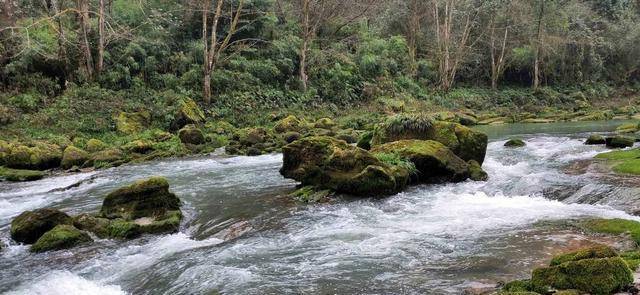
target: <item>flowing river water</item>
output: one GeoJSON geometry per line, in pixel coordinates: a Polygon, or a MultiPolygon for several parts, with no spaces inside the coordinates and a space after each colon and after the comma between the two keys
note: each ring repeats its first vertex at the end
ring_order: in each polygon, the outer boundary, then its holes
{"type": "Polygon", "coordinates": [[[255,157],[224,157],[217,155],[187,159],[171,159],[92,172],[58,176],[27,183],[0,183],[0,239],[5,246],[0,255],[0,293],[18,294],[297,294],[458,294],[467,287],[526,277],[533,267],[543,264],[556,249],[586,238],[579,233],[555,224],[568,220],[594,217],[640,219],[624,212],[633,212],[640,193],[632,179],[604,174],[579,164],[604,151],[604,147],[582,145],[589,132],[611,131],[622,122],[589,122],[585,123],[530,124],[479,127],[491,136],[484,168],[490,176],[490,181],[413,187],[392,197],[365,199],[345,198],[326,204],[298,204],[283,197],[297,185],[279,175],[282,157],[278,154],[255,157]],[[172,235],[147,236],[131,241],[97,240],[93,244],[69,250],[40,254],[30,254],[27,248],[9,240],[9,226],[12,218],[24,211],[44,207],[58,208],[70,214],[98,211],[105,195],[111,190],[152,175],[167,176],[172,190],[183,200],[185,217],[180,232],[172,235]],[[504,139],[517,133],[526,140],[527,146],[520,149],[503,148],[504,139]]]}

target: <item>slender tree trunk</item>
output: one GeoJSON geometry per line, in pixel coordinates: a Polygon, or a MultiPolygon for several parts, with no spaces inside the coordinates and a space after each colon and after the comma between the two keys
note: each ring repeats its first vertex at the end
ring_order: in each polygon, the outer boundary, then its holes
{"type": "Polygon", "coordinates": [[[542,32],[543,20],[545,5],[545,0],[540,0],[540,7],[538,19],[537,33],[536,42],[535,54],[534,67],[534,75],[533,88],[538,89],[540,85],[540,66],[541,58],[542,36],[542,32]]]}
{"type": "Polygon", "coordinates": [[[302,84],[303,90],[307,92],[308,86],[308,76],[306,72],[306,62],[308,49],[311,37],[313,33],[311,28],[310,19],[310,0],[302,0],[302,19],[303,41],[300,50],[299,73],[299,78],[302,84]]]}
{"type": "Polygon", "coordinates": [[[88,0],[78,0],[78,5],[80,24],[80,33],[82,38],[82,42],[81,46],[84,57],[85,69],[88,77],[91,81],[93,78],[93,61],[88,38],[89,22],[89,9],[88,0]]]}
{"type": "Polygon", "coordinates": [[[490,41],[491,53],[491,58],[492,62],[491,67],[491,85],[493,90],[497,90],[498,86],[498,81],[503,72],[505,61],[505,57],[506,47],[508,35],[508,27],[505,27],[504,35],[502,40],[501,47],[499,53],[497,52],[495,35],[495,28],[493,22],[491,24],[490,34],[491,43],[490,41]]]}
{"type": "Polygon", "coordinates": [[[408,48],[410,67],[410,75],[415,78],[417,75],[417,42],[418,36],[420,32],[420,21],[419,2],[420,0],[411,0],[410,12],[409,27],[407,31],[408,35],[408,48]]]}
{"type": "Polygon", "coordinates": [[[209,104],[211,100],[210,78],[209,63],[209,52],[208,45],[209,47],[208,34],[208,20],[209,6],[210,0],[203,0],[202,17],[202,34],[204,50],[203,51],[203,56],[204,60],[203,65],[203,100],[205,104],[209,104]]]}
{"type": "Polygon", "coordinates": [[[98,75],[102,72],[103,68],[104,59],[105,25],[105,0],[99,0],[99,23],[98,28],[99,32],[98,47],[98,52],[96,68],[98,75]]]}

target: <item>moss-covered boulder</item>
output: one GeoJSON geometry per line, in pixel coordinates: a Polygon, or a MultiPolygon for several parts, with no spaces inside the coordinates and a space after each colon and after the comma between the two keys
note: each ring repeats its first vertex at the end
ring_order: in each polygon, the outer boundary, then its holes
{"type": "Polygon", "coordinates": [[[594,135],[590,135],[585,142],[586,145],[599,145],[606,144],[606,139],[602,135],[592,134],[594,135]]]}
{"type": "Polygon", "coordinates": [[[73,224],[76,228],[90,232],[94,233],[97,237],[102,238],[106,238],[110,237],[109,231],[109,227],[111,222],[109,219],[96,216],[84,213],[86,214],[81,214],[73,218],[73,224]]]}
{"type": "Polygon", "coordinates": [[[237,131],[234,135],[234,139],[238,141],[243,145],[251,146],[256,144],[263,143],[267,140],[268,134],[267,130],[263,128],[260,127],[256,128],[245,128],[237,131]]]}
{"type": "Polygon", "coordinates": [[[63,157],[61,163],[61,168],[68,169],[74,166],[82,166],[90,157],[89,153],[81,149],[74,146],[68,146],[63,153],[63,157]]]}
{"type": "Polygon", "coordinates": [[[367,150],[370,150],[371,148],[371,141],[373,137],[373,132],[369,131],[367,131],[361,135],[357,142],[357,147],[367,150]]]}
{"type": "Polygon", "coordinates": [[[273,130],[279,133],[292,132],[301,132],[303,128],[303,122],[295,116],[291,115],[288,116],[280,120],[276,123],[273,130]]]}
{"type": "Polygon", "coordinates": [[[175,210],[173,211],[167,211],[165,214],[153,217],[154,218],[147,217],[138,219],[133,221],[135,223],[140,227],[140,233],[156,234],[165,233],[170,233],[177,232],[179,229],[181,220],[183,216],[181,210],[175,210]]]}
{"type": "Polygon", "coordinates": [[[333,129],[336,125],[336,124],[332,119],[328,118],[320,118],[313,124],[314,128],[325,129],[329,130],[333,129]]]}
{"type": "Polygon", "coordinates": [[[346,142],[350,144],[357,143],[359,139],[359,135],[358,134],[355,130],[351,129],[345,129],[347,130],[342,130],[338,131],[335,137],[340,140],[344,140],[346,142]]]}
{"type": "Polygon", "coordinates": [[[286,143],[291,143],[303,137],[302,136],[300,133],[294,131],[290,131],[283,134],[283,138],[286,143]]]}
{"type": "Polygon", "coordinates": [[[509,139],[504,145],[506,147],[515,148],[522,147],[526,146],[526,144],[522,139],[516,138],[511,138],[513,139],[509,139]]]}
{"type": "Polygon", "coordinates": [[[142,233],[139,225],[134,222],[121,219],[115,219],[110,222],[106,230],[107,232],[107,237],[115,239],[133,239],[139,237],[142,233]]]}
{"type": "Polygon", "coordinates": [[[613,248],[605,245],[597,245],[592,247],[581,249],[576,251],[558,255],[552,258],[549,266],[554,266],[559,265],[566,262],[573,261],[577,261],[585,259],[600,258],[606,258],[620,256],[613,248]]]}
{"type": "Polygon", "coordinates": [[[196,145],[204,144],[205,142],[205,138],[203,132],[194,125],[188,125],[183,128],[179,130],[178,135],[182,143],[196,145]]]}
{"type": "Polygon", "coordinates": [[[123,146],[124,149],[130,152],[143,154],[154,150],[153,142],[152,142],[148,140],[135,140],[128,143],[123,146]]]}
{"type": "Polygon", "coordinates": [[[109,146],[105,143],[102,141],[98,139],[91,139],[87,141],[86,146],[85,148],[87,152],[93,153],[107,149],[109,146]]]}
{"type": "Polygon", "coordinates": [[[32,211],[28,211],[24,212],[12,220],[10,232],[12,239],[20,243],[31,244],[35,242],[46,232],[61,224],[72,224],[72,219],[66,214],[58,210],[45,208],[32,211]]]}
{"type": "Polygon", "coordinates": [[[151,118],[150,112],[142,111],[140,112],[132,112],[134,113],[120,112],[115,119],[116,123],[116,127],[119,132],[126,134],[133,134],[138,133],[146,129],[149,125],[151,118]]]}
{"type": "Polygon", "coordinates": [[[226,135],[228,136],[233,134],[237,129],[237,128],[230,123],[226,121],[220,120],[221,121],[207,122],[204,126],[204,128],[208,134],[209,133],[220,135],[226,135]]]}
{"type": "Polygon", "coordinates": [[[6,155],[4,159],[5,165],[10,168],[40,170],[44,170],[59,167],[62,157],[62,152],[59,146],[43,142],[36,142],[28,146],[16,144],[11,145],[9,152],[6,155]]]}
{"type": "Polygon", "coordinates": [[[72,248],[78,245],[92,242],[92,240],[88,234],[79,230],[72,225],[62,224],[52,229],[41,236],[30,249],[31,252],[39,253],[49,251],[72,248]]]}
{"type": "Polygon", "coordinates": [[[605,140],[606,144],[607,147],[614,148],[624,148],[631,147],[635,144],[635,139],[630,137],[622,136],[615,136],[611,137],[607,137],[605,140]]]}
{"type": "Polygon", "coordinates": [[[617,133],[634,133],[640,130],[640,125],[637,123],[628,123],[617,127],[616,130],[617,133]]]}
{"type": "Polygon", "coordinates": [[[383,123],[377,125],[374,130],[374,134],[371,142],[372,146],[405,139],[432,140],[437,141],[445,145],[459,157],[466,161],[475,160],[482,165],[485,157],[488,140],[487,135],[456,123],[437,121],[430,116],[422,114],[401,114],[387,118],[383,123]]]}
{"type": "Polygon", "coordinates": [[[299,181],[304,185],[316,186],[321,189],[329,189],[333,191],[362,196],[370,196],[395,193],[404,188],[408,179],[409,171],[383,163],[366,150],[351,146],[345,142],[331,137],[321,136],[303,138],[283,147],[283,165],[280,172],[283,176],[299,181]]]}
{"type": "Polygon", "coordinates": [[[191,124],[202,124],[205,120],[205,116],[202,110],[193,99],[182,99],[178,102],[178,106],[174,118],[174,119],[171,125],[172,130],[176,130],[180,129],[185,126],[191,124]]]}
{"type": "Polygon", "coordinates": [[[117,166],[125,161],[125,156],[122,150],[115,148],[112,148],[104,150],[92,154],[89,160],[84,164],[89,166],[92,165],[99,168],[104,167],[117,166]]]}
{"type": "Polygon", "coordinates": [[[448,148],[439,142],[431,140],[401,140],[376,146],[372,148],[371,152],[375,154],[382,153],[391,154],[395,154],[407,159],[413,163],[418,172],[416,181],[423,183],[457,182],[466,180],[469,176],[469,168],[468,164],[457,156],[448,148]]]}
{"type": "Polygon", "coordinates": [[[18,182],[29,181],[33,181],[41,179],[44,177],[45,173],[41,171],[33,170],[15,169],[0,167],[0,178],[9,181],[18,182]]]}
{"type": "Polygon", "coordinates": [[[174,194],[169,191],[169,185],[167,179],[160,177],[153,177],[145,180],[140,180],[129,186],[121,188],[110,193],[106,196],[101,209],[101,215],[106,218],[122,218],[126,220],[133,220],[138,218],[163,216],[169,211],[179,210],[180,205],[180,201],[174,194]]]}
{"type": "Polygon", "coordinates": [[[470,160],[469,162],[468,160],[469,170],[469,177],[471,180],[478,181],[487,181],[488,179],[488,174],[483,170],[481,166],[478,162],[474,160],[470,160]]]}
{"type": "Polygon", "coordinates": [[[532,289],[545,291],[550,288],[564,290],[576,290],[587,293],[594,294],[612,294],[625,288],[633,282],[633,275],[628,265],[613,248],[603,245],[597,245],[591,247],[555,256],[551,261],[550,266],[535,269],[532,274],[531,285],[532,289]]]}

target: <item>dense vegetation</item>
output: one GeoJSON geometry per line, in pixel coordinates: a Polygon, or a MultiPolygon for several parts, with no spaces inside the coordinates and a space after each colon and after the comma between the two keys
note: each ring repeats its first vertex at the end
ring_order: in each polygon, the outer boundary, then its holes
{"type": "MultiPolygon", "coordinates": [[[[548,107],[578,110],[619,107],[619,113],[635,113],[635,94],[640,88],[640,3],[630,0],[515,0],[433,0],[227,0],[205,1],[183,0],[78,0],[4,0],[0,6],[0,132],[4,139],[45,139],[60,142],[59,137],[88,139],[94,137],[121,146],[134,140],[156,138],[160,130],[176,132],[177,109],[195,100],[209,122],[224,120],[238,127],[268,124],[290,112],[311,119],[349,115],[361,111],[392,112],[455,109],[491,110],[499,122],[545,117],[568,118],[548,107]],[[133,136],[116,132],[118,115],[143,111],[155,131],[133,136]]],[[[608,119],[612,113],[582,113],[583,119],[608,119]]],[[[346,126],[360,124],[355,119],[346,126]]]]}

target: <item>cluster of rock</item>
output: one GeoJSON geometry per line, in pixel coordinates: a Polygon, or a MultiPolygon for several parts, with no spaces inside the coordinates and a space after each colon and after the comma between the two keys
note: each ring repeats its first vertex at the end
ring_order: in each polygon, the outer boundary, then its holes
{"type": "Polygon", "coordinates": [[[612,294],[625,289],[634,282],[633,273],[628,264],[615,250],[607,246],[595,246],[554,257],[548,267],[542,267],[533,270],[531,279],[510,282],[503,287],[500,294],[506,295],[511,294],[549,294],[551,290],[573,290],[571,291],[559,291],[554,294],[586,294],[603,295],[612,294]]]}
{"type": "MultiPolygon", "coordinates": [[[[400,191],[410,184],[428,183],[459,182],[471,178],[475,180],[487,180],[487,174],[480,168],[485,156],[488,139],[486,135],[459,124],[434,120],[431,116],[420,114],[404,114],[391,117],[376,126],[372,133],[364,135],[358,146],[349,145],[347,141],[325,135],[318,135],[300,138],[283,147],[283,165],[280,172],[285,177],[301,182],[301,186],[310,186],[318,190],[326,190],[360,196],[371,196],[392,194],[400,191]]],[[[293,124],[288,124],[280,130],[289,130],[293,124]]]]}
{"type": "Polygon", "coordinates": [[[10,232],[12,239],[22,244],[32,244],[30,251],[38,253],[47,251],[65,249],[92,242],[91,234],[101,238],[128,239],[135,238],[145,233],[153,234],[174,232],[178,230],[182,216],[179,198],[169,191],[169,185],[166,179],[159,177],[138,181],[129,186],[121,188],[110,193],[105,197],[101,210],[98,214],[82,214],[72,217],[61,211],[47,208],[23,212],[12,221],[10,232]]]}
{"type": "Polygon", "coordinates": [[[585,144],[590,145],[605,145],[610,148],[623,148],[632,147],[635,143],[636,139],[628,136],[617,135],[605,137],[601,135],[594,134],[589,136],[585,142],[585,144]]]}

